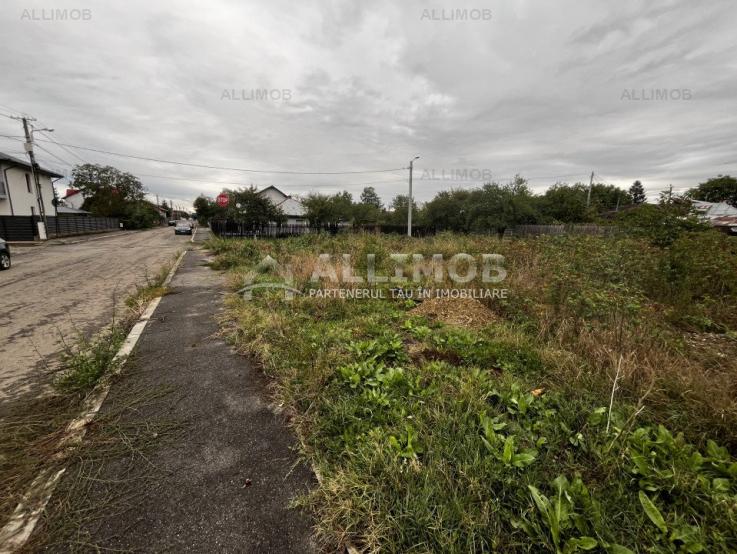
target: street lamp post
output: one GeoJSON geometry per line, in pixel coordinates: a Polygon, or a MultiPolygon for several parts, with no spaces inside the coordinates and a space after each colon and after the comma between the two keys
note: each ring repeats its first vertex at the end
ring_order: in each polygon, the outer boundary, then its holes
{"type": "Polygon", "coordinates": [[[408,207],[408,215],[407,230],[407,234],[410,238],[412,235],[412,208],[413,200],[412,188],[413,166],[414,161],[420,158],[420,156],[416,156],[410,161],[409,168],[409,184],[408,207]]]}

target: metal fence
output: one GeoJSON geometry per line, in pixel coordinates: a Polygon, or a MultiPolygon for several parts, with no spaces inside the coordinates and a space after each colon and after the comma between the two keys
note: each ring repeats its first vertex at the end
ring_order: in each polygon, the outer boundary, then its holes
{"type": "Polygon", "coordinates": [[[515,236],[522,237],[531,236],[552,235],[556,236],[561,235],[580,235],[603,236],[613,236],[617,231],[617,227],[613,226],[603,226],[592,224],[560,224],[558,225],[520,225],[509,228],[505,231],[505,236],[515,236]]]}
{"type": "MultiPolygon", "coordinates": [[[[210,222],[210,226],[212,233],[218,236],[228,238],[274,238],[296,236],[309,234],[326,233],[330,234],[347,233],[396,234],[404,235],[407,231],[406,225],[389,225],[385,224],[365,225],[323,225],[319,226],[299,225],[276,225],[256,226],[248,225],[232,220],[215,220],[210,222]]],[[[621,231],[615,226],[604,226],[592,224],[560,224],[556,225],[520,225],[506,228],[503,233],[503,237],[526,237],[548,235],[558,236],[569,235],[612,236],[621,231]]],[[[412,232],[413,237],[425,237],[432,236],[443,231],[440,229],[413,225],[412,232]]],[[[493,235],[501,233],[494,229],[489,229],[485,234],[493,235]]]]}
{"type": "MultiPolygon", "coordinates": [[[[351,228],[355,232],[360,232],[380,234],[394,234],[403,235],[407,233],[407,225],[379,224],[374,225],[358,225],[351,228]]],[[[412,236],[417,237],[423,237],[435,235],[439,231],[434,228],[413,225],[412,230],[412,236]]]]}
{"type": "Polygon", "coordinates": [[[50,236],[60,237],[116,230],[120,228],[118,218],[99,217],[89,216],[52,216],[47,217],[48,225],[47,234],[50,236]]]}
{"type": "Polygon", "coordinates": [[[325,226],[289,225],[269,225],[257,226],[245,224],[241,222],[230,220],[214,220],[210,222],[210,229],[212,233],[220,237],[229,238],[274,238],[305,235],[306,234],[323,233],[336,234],[340,231],[340,226],[325,226]]]}
{"type": "MultiPolygon", "coordinates": [[[[275,238],[324,233],[334,235],[340,233],[406,234],[407,230],[406,225],[322,225],[317,226],[311,225],[276,225],[254,226],[231,220],[212,220],[209,225],[212,233],[220,237],[229,238],[275,238]]],[[[418,226],[413,226],[413,236],[420,237],[434,235],[436,231],[434,229],[418,226]]]]}
{"type": "Polygon", "coordinates": [[[0,238],[9,241],[33,241],[37,235],[36,226],[33,216],[0,216],[0,238]]]}

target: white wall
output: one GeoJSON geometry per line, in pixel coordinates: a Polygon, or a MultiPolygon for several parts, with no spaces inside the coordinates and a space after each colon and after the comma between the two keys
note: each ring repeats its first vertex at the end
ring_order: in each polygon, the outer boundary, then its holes
{"type": "MultiPolygon", "coordinates": [[[[35,208],[36,215],[39,215],[38,205],[36,197],[35,188],[31,171],[21,167],[0,164],[0,172],[4,181],[6,180],[6,187],[9,198],[0,198],[0,215],[32,215],[31,207],[35,208]],[[28,173],[31,185],[31,193],[28,192],[25,177],[28,173]]],[[[41,174],[40,179],[41,189],[47,217],[55,214],[53,203],[53,187],[49,176],[41,174]]]]}
{"type": "Polygon", "coordinates": [[[77,209],[81,209],[85,199],[82,193],[80,192],[69,197],[65,198],[64,202],[66,206],[72,208],[77,209]]]}

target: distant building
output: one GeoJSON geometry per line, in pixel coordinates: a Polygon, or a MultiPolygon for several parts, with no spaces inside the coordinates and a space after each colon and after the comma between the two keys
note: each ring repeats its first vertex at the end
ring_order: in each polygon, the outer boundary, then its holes
{"type": "Polygon", "coordinates": [[[734,207],[724,202],[716,203],[694,200],[692,202],[693,207],[705,221],[717,229],[728,234],[737,235],[737,208],[734,207]]]}
{"type": "Polygon", "coordinates": [[[284,193],[274,186],[270,186],[258,192],[258,195],[266,198],[271,201],[274,205],[280,208],[287,218],[286,225],[308,225],[307,215],[307,211],[303,204],[298,200],[284,193]]]}
{"type": "Polygon", "coordinates": [[[65,196],[61,198],[62,203],[66,206],[74,209],[81,210],[85,199],[81,191],[77,189],[72,188],[68,188],[66,191],[65,196]]]}

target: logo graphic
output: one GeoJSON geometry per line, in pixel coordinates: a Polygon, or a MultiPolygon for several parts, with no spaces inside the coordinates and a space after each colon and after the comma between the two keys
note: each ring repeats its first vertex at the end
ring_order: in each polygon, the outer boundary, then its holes
{"type": "Polygon", "coordinates": [[[237,292],[243,295],[244,300],[252,300],[252,291],[258,289],[284,289],[285,300],[292,300],[295,294],[301,295],[302,292],[293,287],[294,281],[292,272],[290,267],[286,266],[281,266],[272,256],[266,255],[253,270],[249,271],[244,278],[244,287],[237,292]],[[268,272],[274,273],[280,277],[283,281],[282,283],[274,282],[268,282],[256,283],[256,278],[268,272]]]}

